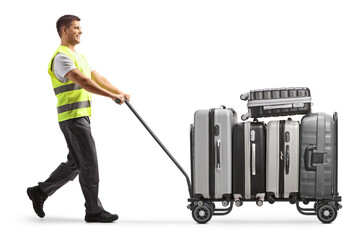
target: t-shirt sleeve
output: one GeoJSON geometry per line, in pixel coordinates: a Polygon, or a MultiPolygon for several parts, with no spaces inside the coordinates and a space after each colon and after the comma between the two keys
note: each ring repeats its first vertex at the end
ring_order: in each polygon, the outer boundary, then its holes
{"type": "Polygon", "coordinates": [[[69,57],[64,54],[60,53],[58,53],[55,57],[53,61],[53,71],[55,75],[60,81],[64,83],[69,80],[65,76],[68,72],[76,68],[75,64],[73,62],[69,57]]]}

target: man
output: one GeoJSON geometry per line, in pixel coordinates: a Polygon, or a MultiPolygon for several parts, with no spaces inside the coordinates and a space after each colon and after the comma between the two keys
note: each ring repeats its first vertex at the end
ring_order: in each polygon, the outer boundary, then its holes
{"type": "Polygon", "coordinates": [[[69,151],[66,162],[59,165],[46,181],[40,183],[36,186],[27,188],[27,193],[33,204],[33,207],[37,215],[42,219],[45,215],[43,209],[43,205],[46,199],[62,186],[79,175],[79,180],[85,200],[85,206],[86,210],[85,221],[90,222],[112,222],[118,219],[118,216],[105,211],[98,197],[99,179],[97,157],[95,145],[91,132],[90,126],[91,106],[91,93],[108,97],[115,101],[116,99],[120,100],[118,104],[122,104],[126,99],[130,102],[130,96],[116,88],[104,77],[91,68],[84,56],[75,51],[75,46],[80,43],[80,38],[82,33],[80,25],[80,18],[72,15],[66,15],[59,18],[56,24],[57,30],[61,40],[61,45],[55,52],[48,66],[48,70],[53,86],[55,94],[58,99],[57,108],[59,125],[65,137],[69,151]]]}

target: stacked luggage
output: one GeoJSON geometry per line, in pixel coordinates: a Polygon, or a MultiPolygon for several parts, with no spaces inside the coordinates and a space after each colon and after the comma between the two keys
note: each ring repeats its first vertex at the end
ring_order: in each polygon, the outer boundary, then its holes
{"type": "Polygon", "coordinates": [[[271,203],[286,201],[296,205],[299,212],[305,215],[316,215],[321,222],[328,223],[334,221],[341,206],[338,202],[342,201],[337,189],[337,134],[338,118],[336,112],[333,116],[322,113],[311,113],[311,97],[309,88],[282,88],[274,89],[255,90],[241,95],[241,99],[247,101],[248,111],[240,118],[244,121],[251,117],[254,121],[237,122],[236,112],[232,109],[225,108],[200,110],[195,113],[194,123],[191,127],[191,195],[189,208],[195,221],[202,223],[208,222],[213,215],[225,215],[231,211],[234,203],[238,208],[246,201],[255,201],[258,206],[262,206],[264,201],[271,203]],[[279,120],[273,120],[267,123],[259,121],[258,118],[296,115],[303,114],[302,122],[294,121],[290,118],[279,120]],[[310,208],[300,207],[300,202],[307,204],[314,201],[314,207],[310,208]],[[221,202],[225,208],[216,208],[215,202],[221,202]]]}
{"type": "MultiPolygon", "coordinates": [[[[316,215],[322,223],[331,223],[336,219],[341,200],[338,191],[338,116],[336,112],[332,116],[326,113],[311,113],[311,97],[309,88],[281,88],[273,89],[254,90],[241,95],[241,100],[248,100],[248,112],[241,116],[243,121],[251,117],[253,121],[237,122],[237,116],[236,112],[223,106],[219,108],[201,110],[195,111],[194,122],[190,128],[191,162],[191,180],[185,171],[126,99],[125,103],[148,131],[186,178],[190,196],[188,208],[192,211],[192,216],[197,223],[206,223],[215,215],[225,215],[231,212],[234,204],[239,208],[245,201],[254,201],[258,206],[262,206],[265,201],[271,203],[287,201],[296,205],[298,211],[304,215],[316,215]],[[267,123],[260,121],[256,118],[296,115],[303,114],[301,122],[294,121],[290,118],[279,120],[273,120],[267,123]],[[300,202],[307,204],[314,202],[313,207],[306,208],[300,207],[300,202]],[[225,208],[217,208],[214,202],[221,202],[225,208]]],[[[120,99],[116,99],[115,103],[121,103],[120,99]]]]}

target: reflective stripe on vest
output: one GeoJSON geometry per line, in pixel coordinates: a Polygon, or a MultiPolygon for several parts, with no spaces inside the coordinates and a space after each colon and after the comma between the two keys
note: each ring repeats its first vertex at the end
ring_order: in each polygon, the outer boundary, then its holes
{"type": "Polygon", "coordinates": [[[55,95],[57,95],[64,92],[76,90],[82,89],[82,87],[75,83],[71,84],[65,85],[55,88],[54,89],[55,95]]]}
{"type": "Polygon", "coordinates": [[[58,114],[73,110],[77,109],[90,107],[91,105],[90,101],[83,101],[81,102],[77,102],[64,105],[61,106],[57,108],[58,114]]]}

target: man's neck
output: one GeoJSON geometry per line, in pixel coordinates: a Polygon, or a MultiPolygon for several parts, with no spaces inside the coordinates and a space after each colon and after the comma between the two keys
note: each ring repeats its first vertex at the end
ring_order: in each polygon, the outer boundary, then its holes
{"type": "Polygon", "coordinates": [[[74,45],[61,41],[61,45],[64,46],[68,47],[68,48],[74,52],[76,52],[75,49],[75,45],[74,45]]]}

